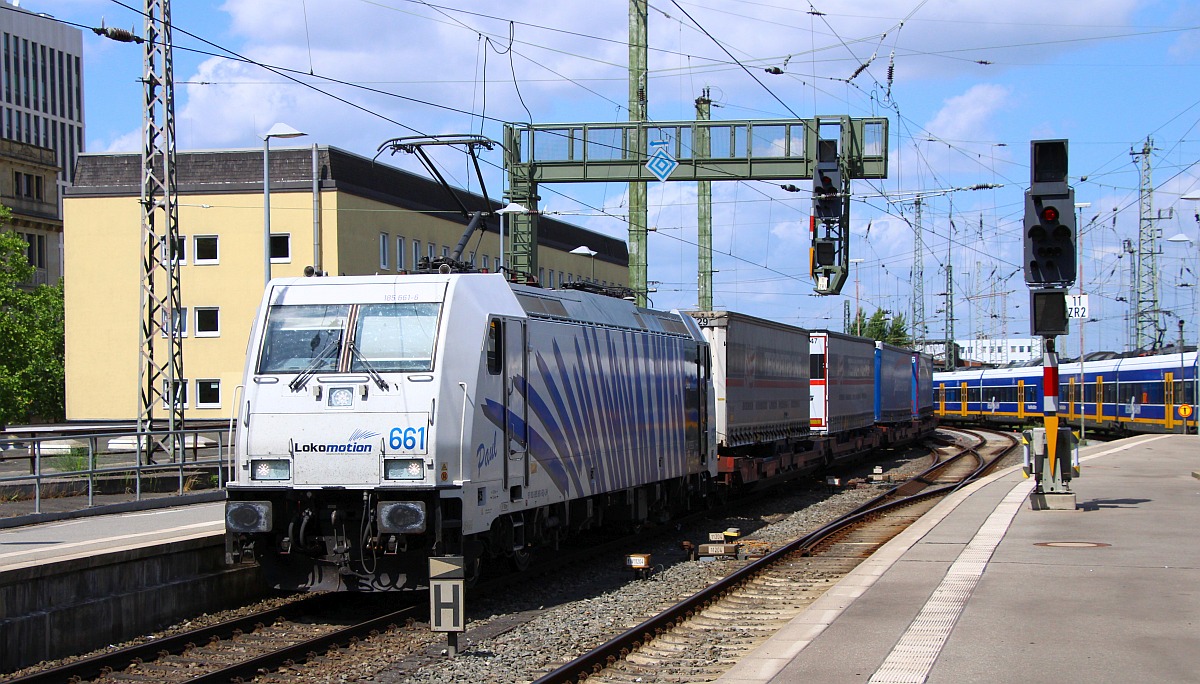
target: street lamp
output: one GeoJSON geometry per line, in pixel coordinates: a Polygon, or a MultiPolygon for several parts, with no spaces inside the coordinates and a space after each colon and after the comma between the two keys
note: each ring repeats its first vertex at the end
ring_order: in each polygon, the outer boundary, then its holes
{"type": "Polygon", "coordinates": [[[855,334],[861,336],[861,330],[862,316],[860,315],[859,294],[859,278],[857,264],[864,262],[864,259],[858,258],[853,258],[849,260],[850,264],[854,265],[855,281],[855,307],[854,318],[856,325],[856,330],[855,334]]]}
{"type": "Polygon", "coordinates": [[[594,257],[598,252],[595,251],[584,245],[582,245],[570,251],[571,254],[584,255],[588,256],[591,263],[591,281],[595,283],[594,257]]]}
{"type": "MultiPolygon", "coordinates": [[[[1193,241],[1185,234],[1181,232],[1167,239],[1167,241],[1186,247],[1189,253],[1193,241]]],[[[1193,395],[1190,400],[1194,411],[1200,404],[1200,377],[1195,377],[1193,381],[1193,395]]],[[[1196,316],[1196,306],[1197,289],[1200,285],[1198,278],[1200,274],[1193,272],[1192,289],[1192,315],[1196,316]]],[[[1180,329],[1179,342],[1181,354],[1181,376],[1185,374],[1183,330],[1184,321],[1180,318],[1179,323],[1180,329]]],[[[1200,193],[1192,195],[1184,195],[1182,199],[1195,201],[1200,199],[1200,193]]],[[[1200,214],[1197,214],[1197,221],[1200,225],[1200,214]]],[[[1185,417],[1184,422],[1185,433],[1187,419],[1185,417]]],[[[1181,377],[1181,384],[1185,378],[1181,377]]],[[[1185,259],[1185,268],[1187,263],[1185,259]]]]}
{"type": "Polygon", "coordinates": [[[271,277],[270,254],[270,186],[269,163],[269,147],[271,138],[293,138],[307,135],[283,123],[275,123],[270,130],[261,136],[264,142],[263,155],[264,232],[263,236],[264,254],[264,288],[268,285],[271,277]]]}
{"type": "MultiPolygon", "coordinates": [[[[1080,321],[1079,340],[1079,384],[1078,388],[1080,412],[1080,444],[1086,444],[1086,419],[1087,415],[1086,388],[1084,365],[1085,345],[1084,345],[1086,318],[1080,321]]],[[[1083,290],[1083,255],[1082,232],[1083,224],[1082,219],[1083,209],[1090,207],[1091,202],[1078,202],[1073,205],[1077,213],[1076,230],[1076,249],[1078,265],[1078,293],[1082,300],[1083,290]]]]}
{"type": "Polygon", "coordinates": [[[511,201],[507,206],[494,212],[500,216],[499,234],[500,244],[500,253],[501,273],[507,268],[505,260],[505,216],[511,214],[529,214],[530,210],[523,205],[511,201]]]}

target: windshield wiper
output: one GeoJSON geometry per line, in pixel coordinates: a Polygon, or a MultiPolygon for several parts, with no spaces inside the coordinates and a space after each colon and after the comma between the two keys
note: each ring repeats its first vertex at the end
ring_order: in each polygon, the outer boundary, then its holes
{"type": "Polygon", "coordinates": [[[389,389],[387,383],[379,372],[374,368],[360,351],[352,339],[349,343],[349,349],[351,354],[363,367],[381,390],[386,391],[389,389]]]}
{"type": "Polygon", "coordinates": [[[340,334],[332,337],[329,343],[319,352],[315,356],[305,369],[289,383],[289,389],[294,392],[302,391],[309,380],[324,363],[329,356],[331,351],[335,350],[340,344],[341,338],[340,334]]]}

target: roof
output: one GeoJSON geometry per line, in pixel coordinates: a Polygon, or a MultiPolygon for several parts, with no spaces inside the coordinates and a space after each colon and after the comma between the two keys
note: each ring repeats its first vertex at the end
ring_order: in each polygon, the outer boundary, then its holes
{"type": "MultiPolygon", "coordinates": [[[[320,189],[339,191],[414,211],[459,211],[458,204],[440,184],[431,179],[332,146],[317,146],[320,189]]],[[[180,195],[262,192],[263,150],[242,149],[181,152],[176,153],[176,188],[180,195]]],[[[67,198],[141,196],[141,156],[135,153],[85,153],[78,157],[74,182],[64,193],[67,198]]],[[[621,265],[628,264],[628,250],[624,241],[541,215],[538,219],[539,244],[564,251],[585,245],[597,252],[596,258],[621,265]]],[[[311,192],[313,172],[312,148],[281,147],[270,152],[271,192],[311,192]]],[[[478,194],[455,188],[468,210],[498,209],[503,205],[478,194]]],[[[465,226],[468,219],[459,213],[446,213],[443,218],[465,226]]],[[[498,215],[486,217],[487,231],[499,233],[498,215]]]]}

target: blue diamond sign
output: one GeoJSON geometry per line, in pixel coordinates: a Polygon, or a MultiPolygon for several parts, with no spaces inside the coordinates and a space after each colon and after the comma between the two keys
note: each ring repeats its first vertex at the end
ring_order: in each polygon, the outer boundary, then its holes
{"type": "Polygon", "coordinates": [[[666,181],[673,171],[679,166],[679,162],[667,151],[668,141],[655,141],[648,144],[652,150],[650,157],[645,166],[660,182],[666,181]]]}

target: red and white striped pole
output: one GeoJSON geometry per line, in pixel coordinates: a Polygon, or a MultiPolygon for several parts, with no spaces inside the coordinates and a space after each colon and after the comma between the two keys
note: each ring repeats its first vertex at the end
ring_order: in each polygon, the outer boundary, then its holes
{"type": "Polygon", "coordinates": [[[1049,466],[1048,476],[1053,480],[1056,476],[1056,455],[1058,438],[1058,423],[1059,383],[1057,358],[1053,337],[1044,337],[1043,390],[1043,411],[1046,434],[1046,444],[1049,466]]]}

